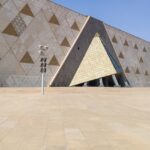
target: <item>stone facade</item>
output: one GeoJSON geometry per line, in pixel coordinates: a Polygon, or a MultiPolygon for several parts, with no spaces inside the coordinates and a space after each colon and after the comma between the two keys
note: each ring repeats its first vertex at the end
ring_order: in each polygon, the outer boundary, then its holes
{"type": "Polygon", "coordinates": [[[105,24],[105,27],[106,29],[114,49],[120,62],[125,74],[131,85],[132,86],[150,86],[150,60],[150,42],[148,42],[132,35],[115,28],[105,24]]]}
{"type": "Polygon", "coordinates": [[[110,26],[94,18],[82,15],[76,12],[48,0],[0,0],[0,79],[0,86],[17,87],[33,87],[40,86],[40,57],[38,51],[39,50],[38,45],[43,45],[48,44],[49,48],[46,54],[47,58],[48,58],[47,71],[44,82],[45,86],[70,86],[97,79],[103,77],[113,75],[121,74],[128,83],[132,86],[150,86],[150,64],[149,60],[150,56],[150,43],[110,26]],[[89,71],[94,67],[93,72],[89,71]],[[86,68],[84,64],[89,64],[86,68]],[[96,51],[92,51],[93,48],[96,51]],[[97,59],[99,54],[99,60],[97,59]]]}
{"type": "Polygon", "coordinates": [[[38,45],[43,44],[49,44],[49,49],[47,52],[48,62],[47,73],[45,77],[45,85],[47,85],[56,72],[60,66],[70,47],[74,41],[83,25],[86,20],[86,16],[81,15],[78,13],[56,4],[50,1],[46,0],[0,0],[1,7],[0,8],[0,64],[0,85],[3,86],[18,87],[27,86],[40,86],[39,77],[40,79],[40,60],[38,52],[38,45]],[[54,63],[54,59],[55,57],[55,62],[59,63],[54,63]]]}

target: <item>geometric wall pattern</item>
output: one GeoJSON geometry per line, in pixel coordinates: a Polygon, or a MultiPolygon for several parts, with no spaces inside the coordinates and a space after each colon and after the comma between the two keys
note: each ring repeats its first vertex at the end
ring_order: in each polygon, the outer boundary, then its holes
{"type": "Polygon", "coordinates": [[[125,73],[130,73],[130,71],[128,67],[125,69],[125,73]]]}
{"type": "Polygon", "coordinates": [[[57,56],[53,56],[49,63],[49,65],[58,66],[59,66],[59,63],[56,57],[57,56]]]}
{"type": "Polygon", "coordinates": [[[139,62],[142,63],[144,63],[143,58],[141,57],[139,62]]]}
{"type": "Polygon", "coordinates": [[[58,25],[60,25],[58,20],[56,16],[54,15],[53,15],[49,22],[50,23],[58,25]]]}
{"type": "Polygon", "coordinates": [[[117,40],[115,36],[112,38],[112,42],[117,43],[117,40]]]}
{"type": "Polygon", "coordinates": [[[140,72],[138,68],[137,67],[136,74],[140,74],[140,72]]]}
{"type": "Polygon", "coordinates": [[[134,48],[138,50],[138,47],[136,43],[134,47],[134,48]]]}
{"type": "MultiPolygon", "coordinates": [[[[112,63],[121,68],[125,75],[131,86],[150,86],[150,43],[106,24],[93,18],[91,23],[88,22],[90,17],[85,16],[48,0],[0,0],[0,86],[11,86],[15,87],[26,86],[28,87],[33,86],[40,86],[40,57],[38,52],[39,50],[38,45],[47,45],[48,43],[49,48],[46,53],[48,65],[44,83],[46,85],[55,78],[63,66],[73,50],[77,50],[75,54],[71,58],[74,62],[78,61],[78,56],[82,54],[83,50],[82,48],[86,48],[87,53],[88,57],[84,62],[89,62],[89,58],[94,57],[98,59],[100,55],[95,55],[103,53],[105,48],[105,58],[111,58],[112,63]],[[89,50],[87,46],[90,42],[90,38],[95,32],[99,32],[98,42],[97,50],[89,50]],[[83,33],[87,35],[81,39],[83,33]]],[[[100,69],[104,64],[104,60],[100,59],[97,63],[100,69]]],[[[101,70],[97,71],[95,76],[99,74],[101,70]]],[[[92,60],[95,61],[94,58],[90,61],[92,67],[92,60]]],[[[65,73],[69,73],[69,69],[65,73]]],[[[80,76],[83,72],[79,72],[80,76]]],[[[85,68],[81,66],[80,69],[85,68]]],[[[77,81],[76,78],[73,82],[77,81]]]]}
{"type": "Polygon", "coordinates": [[[34,63],[29,53],[27,52],[26,52],[22,59],[19,61],[22,63],[29,63],[33,64],[34,63]]]}
{"type": "Polygon", "coordinates": [[[26,25],[24,21],[20,15],[17,15],[12,22],[12,26],[13,26],[18,36],[19,36],[25,31],[26,27],[26,25]]]}
{"type": "Polygon", "coordinates": [[[3,31],[2,33],[14,36],[18,36],[17,32],[14,27],[12,23],[10,23],[3,31]]]}
{"type": "Polygon", "coordinates": [[[119,57],[120,58],[124,59],[124,54],[123,56],[122,52],[120,52],[119,57]]]}
{"type": "Polygon", "coordinates": [[[149,63],[150,57],[150,43],[135,36],[129,34],[111,26],[105,24],[105,27],[109,37],[112,44],[113,48],[118,56],[120,63],[129,82],[131,86],[150,86],[150,74],[149,76],[150,68],[150,61],[149,63]],[[122,57],[123,59],[122,55],[123,53],[124,58],[123,60],[122,57]],[[117,38],[117,42],[116,44],[116,40],[117,38]],[[114,38],[115,36],[115,40],[114,38]]]}
{"type": "Polygon", "coordinates": [[[33,13],[32,13],[31,9],[27,3],[22,9],[20,12],[21,13],[22,13],[26,15],[30,15],[28,16],[34,17],[33,13]]]}
{"type": "Polygon", "coordinates": [[[71,47],[70,46],[70,45],[66,37],[65,37],[61,44],[61,46],[71,47]]]}
{"type": "Polygon", "coordinates": [[[75,21],[71,27],[73,29],[79,31],[80,30],[76,22],[75,21]]]}
{"type": "Polygon", "coordinates": [[[49,82],[58,70],[69,50],[71,45],[72,45],[79,34],[79,29],[83,27],[87,17],[64,7],[56,4],[54,2],[46,0],[38,0],[34,1],[22,0],[3,0],[2,2],[0,1],[0,45],[0,86],[12,86],[16,87],[25,86],[40,86],[39,78],[41,77],[40,70],[40,57],[38,52],[39,50],[38,45],[41,44],[43,45],[48,44],[49,48],[46,55],[48,60],[47,72],[45,76],[45,86],[47,86],[49,82]],[[6,63],[11,60],[13,60],[11,66],[6,63]]]}
{"type": "Polygon", "coordinates": [[[124,45],[125,46],[129,46],[129,45],[128,43],[126,39],[124,45]]]}

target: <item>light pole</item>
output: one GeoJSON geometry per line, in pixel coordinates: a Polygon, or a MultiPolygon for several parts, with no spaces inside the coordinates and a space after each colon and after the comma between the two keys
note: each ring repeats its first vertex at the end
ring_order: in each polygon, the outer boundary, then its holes
{"type": "Polygon", "coordinates": [[[49,47],[46,45],[39,45],[40,50],[39,51],[40,56],[41,56],[40,60],[40,64],[41,70],[40,71],[42,75],[41,82],[41,92],[43,96],[44,94],[44,75],[46,72],[47,63],[47,59],[45,55],[46,50],[47,51],[49,47]]]}

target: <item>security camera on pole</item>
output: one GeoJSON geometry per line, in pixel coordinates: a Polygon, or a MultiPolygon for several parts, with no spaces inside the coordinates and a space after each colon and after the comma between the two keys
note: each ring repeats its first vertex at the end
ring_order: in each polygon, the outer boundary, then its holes
{"type": "Polygon", "coordinates": [[[40,63],[41,70],[40,71],[42,75],[41,82],[41,92],[43,96],[44,94],[44,74],[46,74],[47,60],[46,56],[45,55],[46,51],[48,50],[48,46],[47,45],[43,46],[44,45],[39,45],[40,51],[39,49],[39,53],[41,57],[40,61],[41,65],[40,63]]]}

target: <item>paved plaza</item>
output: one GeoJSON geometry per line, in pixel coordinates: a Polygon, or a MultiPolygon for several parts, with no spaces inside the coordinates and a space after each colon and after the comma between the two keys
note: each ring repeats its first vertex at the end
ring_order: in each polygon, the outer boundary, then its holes
{"type": "Polygon", "coordinates": [[[115,88],[117,89],[109,88],[52,88],[46,89],[46,95],[42,96],[39,88],[15,89],[4,89],[0,89],[0,150],[150,150],[150,88],[137,88],[125,89],[115,88]]]}

